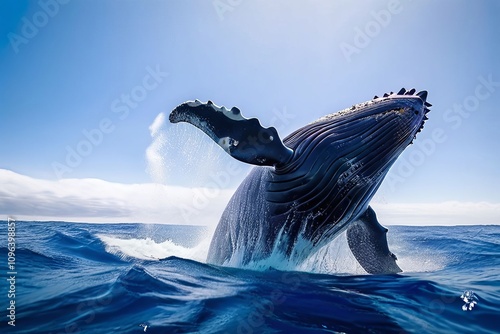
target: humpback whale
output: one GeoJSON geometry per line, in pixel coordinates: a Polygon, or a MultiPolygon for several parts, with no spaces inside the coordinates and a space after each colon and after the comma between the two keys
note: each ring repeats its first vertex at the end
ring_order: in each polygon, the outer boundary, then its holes
{"type": "Polygon", "coordinates": [[[171,112],[169,119],[172,123],[187,122],[202,130],[230,155],[239,161],[256,165],[234,193],[222,215],[211,242],[207,262],[218,265],[242,266],[265,259],[277,252],[288,261],[299,264],[345,231],[348,245],[354,256],[365,271],[372,274],[384,274],[402,272],[396,262],[397,258],[389,249],[386,235],[388,230],[379,223],[375,213],[369,204],[390,168],[405,148],[411,144],[424,125],[430,110],[426,91],[407,90],[403,88],[396,93],[392,92],[323,117],[295,131],[282,140],[274,127],[264,128],[256,118],[245,118],[237,107],[229,109],[217,106],[211,101],[203,103],[198,100],[182,103],[171,112]]]}

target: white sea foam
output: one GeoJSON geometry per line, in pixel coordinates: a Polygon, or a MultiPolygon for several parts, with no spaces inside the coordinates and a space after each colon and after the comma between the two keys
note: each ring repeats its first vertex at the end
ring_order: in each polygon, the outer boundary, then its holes
{"type": "Polygon", "coordinates": [[[146,260],[158,259],[164,259],[173,256],[203,262],[205,261],[210,242],[210,238],[203,239],[200,243],[193,247],[185,247],[175,243],[170,240],[166,240],[162,242],[157,242],[148,237],[143,239],[132,238],[128,239],[105,235],[98,235],[99,239],[105,244],[105,248],[107,252],[124,258],[134,258],[146,260]]]}
{"type": "MultiPolygon", "coordinates": [[[[367,274],[354,257],[348,246],[345,231],[331,242],[303,260],[298,262],[284,256],[282,252],[276,250],[267,258],[241,265],[245,251],[244,247],[234,254],[226,266],[243,268],[262,271],[271,268],[280,270],[342,275],[362,275],[367,274]]],[[[97,235],[104,244],[107,252],[124,258],[133,258],[145,260],[164,259],[173,256],[202,262],[206,261],[211,238],[211,234],[202,240],[195,247],[187,247],[177,244],[170,240],[166,240],[162,242],[157,242],[150,238],[132,238],[128,239],[105,235],[97,235]]],[[[421,272],[433,272],[443,269],[446,265],[448,259],[423,250],[405,251],[404,247],[397,242],[390,247],[398,257],[397,263],[404,273],[421,272]]]]}

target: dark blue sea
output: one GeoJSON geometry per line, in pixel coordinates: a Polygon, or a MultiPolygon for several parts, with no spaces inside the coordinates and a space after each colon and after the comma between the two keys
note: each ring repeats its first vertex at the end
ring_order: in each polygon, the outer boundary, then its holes
{"type": "Polygon", "coordinates": [[[399,275],[364,275],[342,241],[313,257],[305,267],[277,270],[271,267],[228,268],[204,264],[210,232],[206,227],[141,224],[92,224],[53,222],[26,222],[16,221],[14,267],[8,268],[7,222],[1,222],[1,316],[0,333],[416,333],[500,333],[500,226],[423,227],[389,226],[389,244],[404,272],[399,275]],[[11,301],[15,302],[15,327],[8,325],[11,301]],[[7,279],[15,275],[15,283],[7,279]],[[8,296],[13,287],[15,296],[8,296]]]}

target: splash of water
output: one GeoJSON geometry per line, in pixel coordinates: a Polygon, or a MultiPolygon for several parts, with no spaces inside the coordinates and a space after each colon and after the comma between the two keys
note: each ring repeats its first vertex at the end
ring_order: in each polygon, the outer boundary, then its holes
{"type": "Polygon", "coordinates": [[[173,256],[203,262],[205,261],[211,237],[204,239],[194,247],[187,247],[177,244],[170,240],[166,240],[162,242],[157,242],[148,237],[141,239],[134,238],[126,239],[104,235],[98,235],[98,238],[105,244],[105,248],[107,252],[118,256],[122,258],[134,258],[144,260],[158,260],[167,258],[173,256]]]}
{"type": "Polygon", "coordinates": [[[478,298],[472,290],[466,290],[461,296],[461,298],[465,304],[462,306],[462,310],[465,311],[471,311],[476,304],[478,304],[478,298]]]}
{"type": "Polygon", "coordinates": [[[346,233],[343,232],[327,245],[321,248],[315,253],[308,257],[299,267],[301,271],[322,273],[335,274],[360,275],[366,274],[366,272],[357,261],[348,246],[346,233]]]}
{"type": "MultiPolygon", "coordinates": [[[[261,271],[271,268],[287,271],[299,271],[315,273],[342,275],[363,275],[367,273],[357,261],[348,246],[346,233],[344,232],[328,244],[299,261],[290,258],[285,255],[276,246],[269,257],[243,265],[243,257],[246,251],[244,245],[240,245],[229,261],[223,265],[242,268],[261,271]]],[[[166,240],[158,243],[149,237],[143,238],[132,238],[128,239],[105,235],[97,235],[104,244],[107,252],[123,258],[133,258],[145,260],[156,260],[163,259],[173,256],[193,260],[204,263],[206,260],[213,232],[213,230],[208,232],[204,238],[193,247],[187,247],[177,244],[170,240],[166,240]]],[[[415,252],[410,255],[402,256],[398,262],[404,273],[413,272],[432,272],[442,269],[446,263],[445,259],[423,252],[415,252]]],[[[472,308],[471,303],[477,304],[477,299],[470,298],[466,306],[472,308]]]]}
{"type": "Polygon", "coordinates": [[[246,251],[244,245],[240,245],[229,261],[224,265],[235,267],[242,267],[247,269],[263,271],[272,268],[287,271],[299,271],[317,273],[343,275],[355,275],[366,274],[366,271],[361,267],[348,247],[345,231],[328,244],[318,250],[314,250],[311,246],[309,241],[299,238],[294,247],[295,250],[302,250],[306,255],[309,250],[311,253],[304,257],[287,257],[276,245],[269,257],[242,265],[244,255],[246,251]]]}
{"type": "MultiPolygon", "coordinates": [[[[152,141],[146,151],[147,171],[154,182],[164,184],[180,184],[192,187],[204,187],[211,183],[211,177],[214,172],[226,169],[228,165],[236,162],[228,155],[207,136],[189,124],[180,123],[173,126],[166,121],[165,113],[160,113],[149,127],[152,141]]],[[[238,164],[241,168],[230,184],[224,186],[234,187],[241,179],[249,167],[238,164]]]]}
{"type": "Polygon", "coordinates": [[[147,171],[154,182],[165,184],[167,180],[167,169],[168,165],[165,164],[163,152],[165,148],[167,141],[165,134],[165,120],[166,118],[164,113],[159,113],[149,128],[152,139],[152,142],[146,151],[147,171]]]}
{"type": "Polygon", "coordinates": [[[449,261],[449,259],[442,255],[436,253],[436,252],[429,249],[416,249],[409,244],[408,241],[400,237],[396,237],[392,234],[389,234],[389,245],[391,250],[398,258],[397,263],[404,273],[415,273],[434,272],[445,268],[449,261]]]}
{"type": "MultiPolygon", "coordinates": [[[[242,266],[245,249],[243,244],[234,255],[225,265],[236,267],[242,267],[254,270],[266,270],[270,268],[274,268],[279,270],[300,271],[315,273],[319,273],[341,275],[363,275],[367,274],[355,258],[348,245],[347,240],[346,233],[343,232],[328,244],[317,250],[310,246],[307,240],[299,238],[293,249],[305,251],[303,253],[308,255],[295,260],[285,256],[276,246],[270,256],[264,259],[252,262],[242,266]]],[[[398,264],[404,273],[419,272],[434,272],[445,268],[448,261],[446,257],[438,255],[430,251],[422,249],[417,250],[405,245],[405,242],[400,240],[392,240],[390,247],[394,250],[398,257],[398,264]]]]}

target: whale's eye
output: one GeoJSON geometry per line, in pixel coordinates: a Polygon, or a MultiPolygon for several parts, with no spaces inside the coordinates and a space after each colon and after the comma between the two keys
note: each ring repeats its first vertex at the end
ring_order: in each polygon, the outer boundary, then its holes
{"type": "Polygon", "coordinates": [[[418,115],[419,114],[418,110],[415,109],[414,111],[415,115],[418,115]]]}

